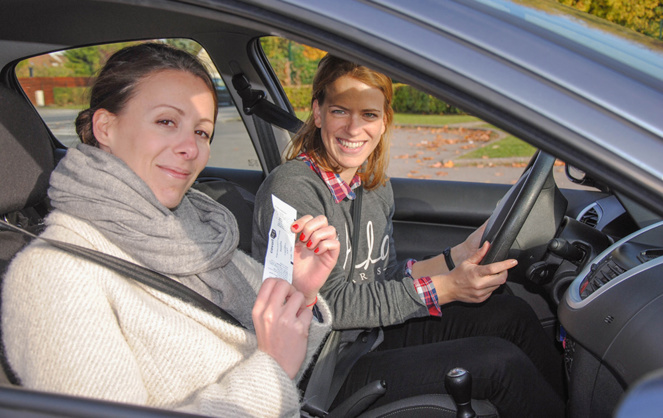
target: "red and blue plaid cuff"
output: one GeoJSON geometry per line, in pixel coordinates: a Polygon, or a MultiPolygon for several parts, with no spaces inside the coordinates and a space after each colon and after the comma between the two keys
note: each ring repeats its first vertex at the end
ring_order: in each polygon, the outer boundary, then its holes
{"type": "MultiPolygon", "coordinates": [[[[413,282],[415,289],[420,297],[427,307],[430,315],[439,317],[442,315],[436,291],[434,286],[430,277],[422,277],[418,279],[413,279],[413,282]]],[[[412,267],[417,260],[409,259],[406,264],[405,274],[412,278],[412,267]]]]}

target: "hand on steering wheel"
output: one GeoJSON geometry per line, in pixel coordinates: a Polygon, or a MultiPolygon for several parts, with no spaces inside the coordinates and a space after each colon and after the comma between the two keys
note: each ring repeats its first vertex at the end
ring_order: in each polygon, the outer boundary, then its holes
{"type": "Polygon", "coordinates": [[[484,301],[500,286],[507,281],[507,270],[517,265],[517,260],[511,259],[485,265],[479,265],[491,246],[486,241],[482,246],[447,274],[431,277],[435,287],[440,305],[456,301],[468,303],[480,303],[484,301]]]}

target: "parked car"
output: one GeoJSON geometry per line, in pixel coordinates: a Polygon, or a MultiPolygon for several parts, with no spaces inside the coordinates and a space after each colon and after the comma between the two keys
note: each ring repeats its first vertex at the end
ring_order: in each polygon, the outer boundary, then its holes
{"type": "MultiPolygon", "coordinates": [[[[244,139],[249,140],[261,167],[241,169],[210,165],[200,175],[199,184],[223,180],[239,185],[248,203],[268,173],[281,162],[281,155],[291,136],[288,130],[264,120],[241,93],[244,80],[271,104],[292,116],[294,111],[278,78],[260,46],[259,38],[276,35],[370,66],[468,112],[540,149],[516,185],[402,178],[392,178],[396,204],[394,235],[399,257],[422,258],[459,242],[490,217],[494,260],[509,255],[519,258],[519,268],[511,275],[506,289],[524,299],[533,306],[546,330],[564,352],[568,377],[568,415],[572,417],[611,417],[627,390],[643,377],[663,367],[663,171],[663,43],[546,0],[420,0],[416,1],[302,0],[3,0],[0,30],[0,215],[13,221],[17,210],[35,210],[42,216],[49,210],[42,200],[49,171],[47,160],[53,149],[57,160],[67,150],[51,127],[47,145],[34,146],[30,125],[14,114],[17,100],[30,104],[16,78],[16,63],[29,57],[77,47],[131,40],[179,38],[193,39],[207,50],[231,99],[223,102],[237,107],[244,139]],[[577,189],[558,188],[551,173],[555,159],[565,162],[571,179],[588,187],[577,189]]],[[[0,387],[0,410],[4,414],[20,413],[24,416],[164,416],[169,412],[28,390],[6,383],[0,387]]],[[[245,158],[223,139],[234,132],[217,128],[213,151],[245,158]]],[[[2,271],[17,248],[0,237],[2,271]]],[[[240,204],[242,234],[250,233],[250,216],[248,226],[240,204]]]]}

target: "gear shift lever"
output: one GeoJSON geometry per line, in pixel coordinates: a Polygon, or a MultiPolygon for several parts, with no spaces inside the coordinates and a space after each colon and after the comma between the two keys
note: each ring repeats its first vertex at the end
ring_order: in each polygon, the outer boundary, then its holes
{"type": "Polygon", "coordinates": [[[470,373],[466,370],[462,368],[454,368],[447,373],[445,377],[445,388],[452,397],[457,408],[457,418],[473,418],[477,416],[471,405],[471,401],[472,379],[470,373]]]}

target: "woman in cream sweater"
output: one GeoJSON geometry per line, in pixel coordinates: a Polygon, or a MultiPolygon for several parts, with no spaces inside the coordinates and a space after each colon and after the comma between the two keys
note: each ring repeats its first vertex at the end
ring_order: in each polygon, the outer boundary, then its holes
{"type": "Polygon", "coordinates": [[[291,229],[312,243],[308,247],[302,243],[296,245],[292,285],[283,280],[269,279],[262,283],[262,266],[237,249],[238,233],[236,221],[229,211],[205,195],[189,188],[207,163],[217,110],[215,88],[205,68],[190,54],[159,44],[143,44],[123,49],[110,58],[93,86],[90,107],[77,118],[77,130],[83,144],[69,151],[52,174],[49,195],[54,211],[48,216],[43,236],[87,247],[140,264],[174,278],[221,307],[241,323],[239,327],[179,299],[140,284],[99,265],[36,240],[14,259],[5,277],[2,292],[2,325],[4,350],[16,381],[29,388],[219,416],[298,416],[299,396],[296,383],[330,328],[331,318],[327,304],[316,295],[336,262],[339,247],[335,230],[321,217],[306,216],[296,221],[291,229]]]}

